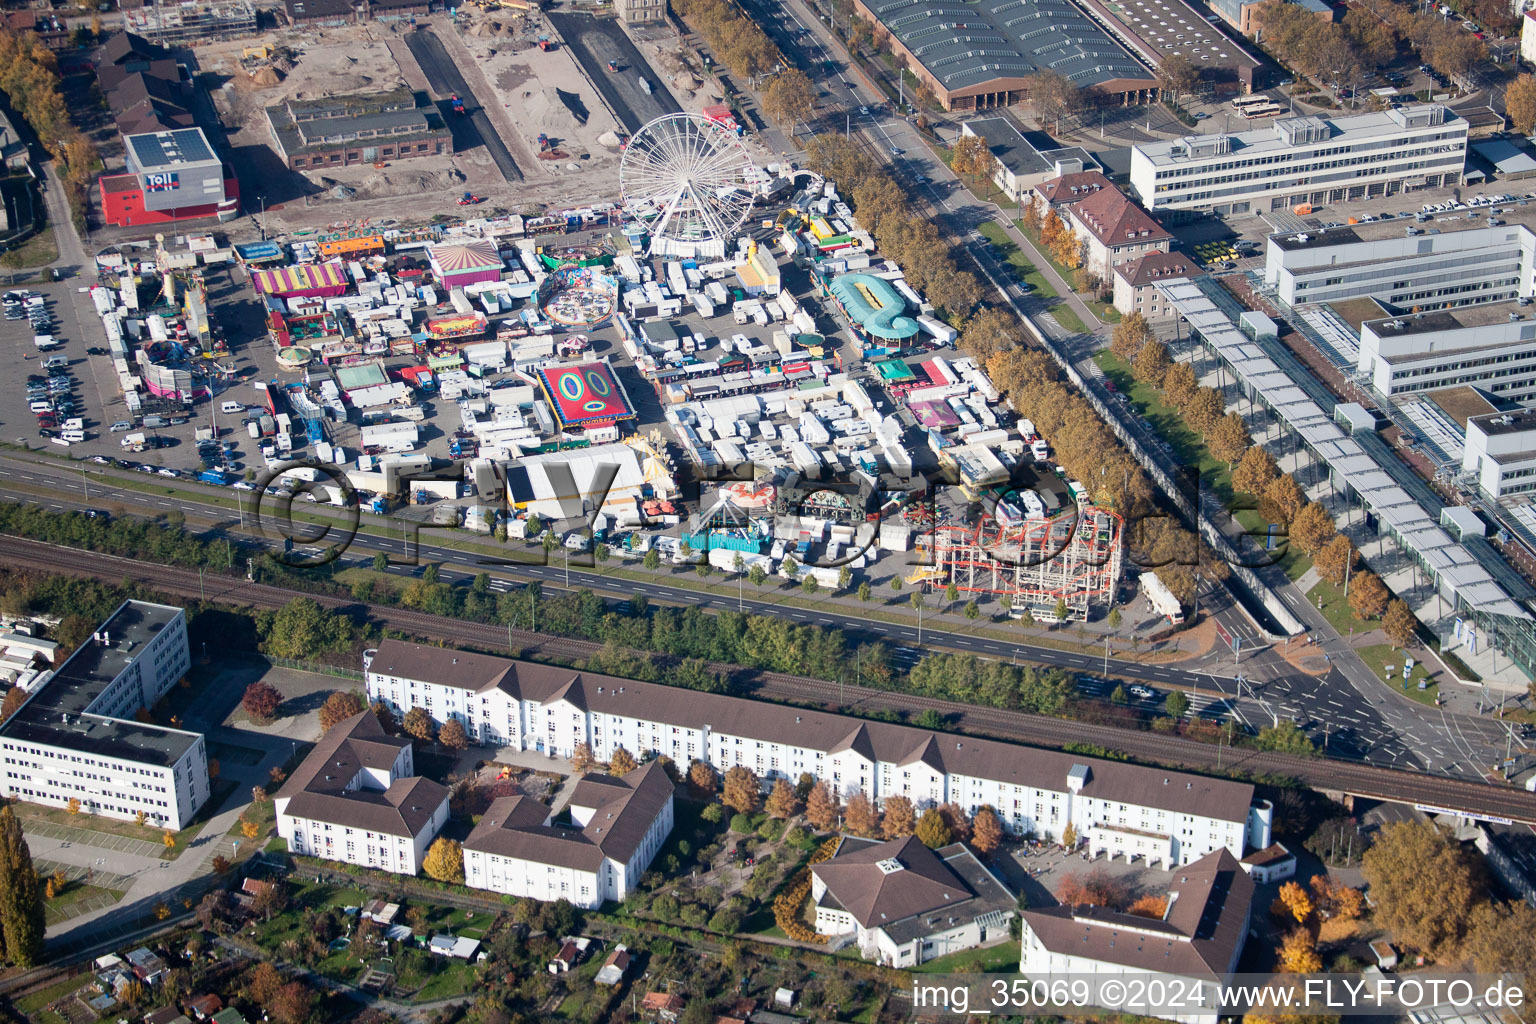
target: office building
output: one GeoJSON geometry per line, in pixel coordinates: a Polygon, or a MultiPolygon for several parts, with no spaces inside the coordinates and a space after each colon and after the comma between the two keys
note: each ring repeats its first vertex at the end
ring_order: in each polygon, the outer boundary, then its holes
{"type": "Polygon", "coordinates": [[[1481,493],[1494,500],[1536,492],[1536,411],[1521,410],[1516,412],[1499,412],[1472,417],[1466,423],[1462,465],[1463,473],[1472,475],[1481,493]]]}
{"type": "Polygon", "coordinates": [[[834,937],[848,936],[864,958],[886,966],[909,968],[935,958],[1009,938],[1009,923],[1016,913],[1017,897],[962,842],[931,850],[913,836],[883,842],[843,835],[831,859],[813,866],[811,897],[815,909],[817,933],[834,937]]]}
{"type": "Polygon", "coordinates": [[[1390,397],[1463,385],[1475,386],[1507,401],[1521,403],[1536,401],[1536,308],[1507,301],[1417,313],[1362,322],[1357,368],[1379,394],[1390,397]]]}
{"type": "Polygon", "coordinates": [[[1115,187],[1101,189],[1066,208],[1065,220],[1085,246],[1084,266],[1107,282],[1111,281],[1116,267],[1133,259],[1153,253],[1168,253],[1173,237],[1139,206],[1115,187]]]}
{"type": "Polygon", "coordinates": [[[413,745],[408,737],[387,735],[372,710],[366,710],[332,727],[273,797],[278,832],[293,853],[412,875],[418,872],[431,842],[448,818],[449,794],[445,786],[414,774],[413,745]]]}
{"type": "MultiPolygon", "coordinates": [[[[1226,985],[1235,970],[1249,930],[1255,884],[1228,850],[1218,850],[1176,870],[1167,895],[1167,908],[1160,919],[1124,913],[1097,906],[1055,906],[1022,910],[1021,973],[1038,977],[1099,976],[1147,982],[1175,978],[1216,985],[1226,985]]],[[[1175,1012],[1141,1011],[1151,1015],[1193,1024],[1216,1024],[1225,1009],[1221,1004],[1208,1000],[1205,1005],[1175,1012]]]]}
{"type": "Polygon", "coordinates": [[[1283,118],[1268,126],[1238,133],[1197,136],[1135,145],[1132,150],[1130,181],[1142,203],[1150,210],[1206,211],[1221,214],[1264,211],[1303,204],[1324,205],[1458,184],[1466,158],[1468,123],[1453,111],[1437,103],[1417,105],[1339,117],[1306,116],[1283,118]]]}
{"type": "Polygon", "coordinates": [[[238,184],[233,173],[215,153],[201,127],[125,136],[126,173],[101,176],[99,183],[106,222],[120,227],[161,224],[181,220],[217,217],[221,222],[234,218],[239,212],[238,184]]]}
{"type": "Polygon", "coordinates": [[[174,831],[186,827],[210,794],[207,754],[203,735],[134,721],[135,713],[153,706],[190,668],[185,615],[181,608],[127,600],[46,681],[32,685],[22,706],[0,726],[0,753],[4,766],[4,795],[54,808],[69,807],[74,799],[82,812],[135,822],[141,812],[146,823],[174,831]]]}
{"type": "Polygon", "coordinates": [[[620,745],[636,756],[667,755],[681,768],[698,759],[722,772],[741,764],[765,781],[812,775],[844,794],[861,791],[875,801],[902,794],[921,808],[951,801],[971,813],[984,804],[993,807],[1006,829],[1056,839],[1070,823],[1084,838],[1100,833],[1106,850],[1130,850],[1148,834],[1160,836],[1181,865],[1222,847],[1241,857],[1244,848],[1269,846],[1268,806],[1254,803],[1251,785],[967,737],[943,736],[920,729],[506,659],[390,640],[366,657],[367,694],[401,713],[421,706],[439,723],[458,718],[474,742],[570,758],[578,744],[587,744],[598,759],[607,760],[620,745]]]}
{"type": "Polygon", "coordinates": [[[494,801],[463,845],[466,885],[509,895],[549,901],[565,899],[579,907],[594,909],[609,900],[620,901],[633,891],[674,825],[673,786],[661,762],[655,760],[620,777],[588,773],[578,780],[566,809],[556,818],[545,804],[525,796],[502,797],[494,801]]]}
{"type": "Polygon", "coordinates": [[[1271,235],[1266,246],[1265,282],[1287,306],[1371,297],[1406,311],[1497,301],[1536,293],[1536,234],[1529,225],[1536,223],[1536,208],[1513,207],[1494,214],[1480,210],[1474,219],[1440,219],[1424,224],[1409,220],[1376,221],[1326,230],[1271,235]]]}
{"type": "Polygon", "coordinates": [[[1117,264],[1113,269],[1113,304],[1123,316],[1135,312],[1152,322],[1171,320],[1177,315],[1157,283],[1205,276],[1205,270],[1183,253],[1158,251],[1117,264]]]}
{"type": "Polygon", "coordinates": [[[1035,187],[1044,181],[1066,175],[1099,170],[1099,165],[1087,151],[1077,147],[1063,147],[1042,132],[1027,131],[1003,111],[994,116],[976,118],[962,123],[961,134],[979,137],[986,142],[994,160],[992,179],[1015,205],[1031,194],[1035,187]]]}
{"type": "Polygon", "coordinates": [[[1067,78],[1097,101],[1121,105],[1137,105],[1155,100],[1159,86],[1153,74],[1070,0],[979,0],[974,4],[950,0],[931,4],[918,0],[854,0],[854,12],[871,24],[877,36],[888,36],[891,51],[935,96],[946,111],[993,109],[1029,101],[1029,76],[1047,69],[1067,78]]]}
{"type": "Polygon", "coordinates": [[[436,156],[452,153],[452,135],[431,108],[418,107],[413,90],[403,88],[377,95],[331,96],[308,100],[292,100],[265,109],[277,153],[289,168],[303,171],[417,157],[436,156]]]}

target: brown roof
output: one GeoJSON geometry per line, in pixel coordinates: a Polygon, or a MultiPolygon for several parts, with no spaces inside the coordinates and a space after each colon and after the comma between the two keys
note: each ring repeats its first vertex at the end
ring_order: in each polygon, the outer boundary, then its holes
{"type": "Polygon", "coordinates": [[[408,738],[387,736],[373,711],[367,710],[331,728],[276,794],[277,799],[288,798],[285,814],[386,834],[414,838],[422,832],[449,795],[446,787],[423,777],[396,778],[386,790],[349,788],[364,769],[390,770],[402,748],[411,745],[408,738]]]}
{"type": "Polygon", "coordinates": [[[573,791],[569,806],[591,810],[591,816],[584,827],[545,824],[550,813],[545,805],[525,796],[502,797],[493,802],[463,845],[465,850],[543,863],[568,865],[595,872],[606,858],[626,864],[673,794],[673,786],[660,761],[654,761],[619,778],[593,774],[584,775],[573,791]]]}
{"type": "Polygon", "coordinates": [[[1035,191],[1053,206],[1076,203],[1097,191],[1114,187],[1105,175],[1096,170],[1070,173],[1041,182],[1035,186],[1035,191]]]}
{"type": "Polygon", "coordinates": [[[1079,956],[1142,970],[1198,976],[1224,977],[1233,967],[1246,935],[1255,885],[1228,851],[1222,848],[1178,870],[1169,892],[1169,907],[1162,921],[1094,907],[1054,907],[1022,911],[1023,921],[1051,953],[1079,956]]]}
{"type": "Polygon", "coordinates": [[[1134,242],[1154,241],[1173,238],[1143,210],[1116,188],[1111,187],[1096,192],[1071,207],[1071,215],[1101,242],[1110,246],[1134,242]]]}
{"type": "Polygon", "coordinates": [[[1080,764],[1091,769],[1082,796],[1245,823],[1254,788],[1249,784],[990,740],[957,736],[883,722],[868,722],[835,714],[595,674],[557,666],[509,660],[392,640],[382,642],[369,670],[479,691],[497,688],[516,698],[548,704],[556,694],[579,709],[644,718],[689,728],[833,752],[855,747],[866,757],[898,765],[923,763],[944,774],[959,774],[1050,791],[1065,791],[1068,772],[1080,764]]]}
{"type": "Polygon", "coordinates": [[[1241,863],[1256,866],[1262,866],[1288,859],[1294,859],[1294,855],[1282,844],[1277,842],[1263,849],[1250,854],[1242,859],[1241,863]]]}
{"type": "Polygon", "coordinates": [[[643,997],[641,1005],[647,1010],[676,1012],[680,1012],[685,1006],[684,1000],[674,993],[650,992],[643,997]]]}
{"type": "Polygon", "coordinates": [[[844,838],[832,859],[811,869],[840,906],[847,911],[865,928],[882,927],[918,914],[950,907],[973,897],[971,890],[935,853],[914,837],[869,844],[844,838]]]}
{"type": "Polygon", "coordinates": [[[1136,288],[1162,280],[1203,277],[1206,272],[1185,254],[1176,251],[1167,253],[1157,252],[1144,255],[1115,266],[1114,272],[1136,288]]]}

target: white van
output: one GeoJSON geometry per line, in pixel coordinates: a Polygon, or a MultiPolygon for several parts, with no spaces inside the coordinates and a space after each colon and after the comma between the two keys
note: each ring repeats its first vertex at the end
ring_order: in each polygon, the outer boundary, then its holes
{"type": "Polygon", "coordinates": [[[69,360],[67,356],[59,355],[51,356],[44,360],[41,365],[45,370],[59,368],[63,368],[68,366],[69,360]]]}
{"type": "Polygon", "coordinates": [[[224,414],[236,414],[243,413],[245,409],[244,405],[238,402],[230,401],[224,401],[220,407],[220,412],[224,414]]]}
{"type": "Polygon", "coordinates": [[[38,335],[34,337],[34,343],[35,347],[42,351],[47,351],[57,347],[60,343],[53,335],[38,335]]]}
{"type": "Polygon", "coordinates": [[[45,400],[35,400],[29,403],[29,410],[35,413],[52,412],[53,407],[51,403],[45,400]]]}
{"type": "Polygon", "coordinates": [[[83,418],[77,417],[73,417],[65,420],[59,428],[64,431],[84,431],[83,418]]]}
{"type": "Polygon", "coordinates": [[[79,429],[73,430],[62,430],[59,436],[64,440],[71,443],[79,443],[86,441],[86,435],[84,431],[79,429]]]}

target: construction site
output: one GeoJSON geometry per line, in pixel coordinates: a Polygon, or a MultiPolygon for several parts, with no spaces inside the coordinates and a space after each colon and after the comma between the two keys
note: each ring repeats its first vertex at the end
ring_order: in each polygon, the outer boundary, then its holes
{"type": "Polygon", "coordinates": [[[941,590],[953,585],[962,594],[985,595],[1008,608],[1012,616],[1048,625],[1067,620],[1087,621],[1094,606],[1110,606],[1123,570],[1122,518],[1110,511],[1086,503],[1049,518],[1034,518],[1005,523],[990,515],[976,525],[939,525],[921,540],[919,547],[922,564],[905,582],[941,590]]]}

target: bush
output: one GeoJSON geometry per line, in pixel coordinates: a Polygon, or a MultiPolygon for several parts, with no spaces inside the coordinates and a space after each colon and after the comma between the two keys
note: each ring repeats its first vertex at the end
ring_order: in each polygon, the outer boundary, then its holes
{"type": "Polygon", "coordinates": [[[744,813],[736,813],[730,820],[730,830],[734,832],[743,833],[752,831],[753,827],[752,819],[751,815],[744,813]]]}

